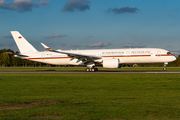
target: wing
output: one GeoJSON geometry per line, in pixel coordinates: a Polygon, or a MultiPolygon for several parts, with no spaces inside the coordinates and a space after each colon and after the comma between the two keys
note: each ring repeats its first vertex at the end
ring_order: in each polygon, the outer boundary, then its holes
{"type": "Polygon", "coordinates": [[[102,59],[102,57],[96,56],[87,55],[83,54],[79,54],[75,53],[65,52],[53,50],[47,46],[45,44],[41,43],[44,48],[49,51],[59,53],[69,55],[67,56],[72,57],[71,60],[75,59],[79,59],[78,60],[77,62],[81,61],[85,64],[87,64],[91,62],[94,62],[96,60],[102,59]]]}

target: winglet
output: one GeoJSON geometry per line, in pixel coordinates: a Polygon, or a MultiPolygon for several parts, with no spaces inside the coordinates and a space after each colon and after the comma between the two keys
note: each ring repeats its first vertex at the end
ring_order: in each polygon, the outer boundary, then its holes
{"type": "Polygon", "coordinates": [[[44,44],[42,43],[40,44],[47,50],[51,51],[53,50],[44,44]]]}

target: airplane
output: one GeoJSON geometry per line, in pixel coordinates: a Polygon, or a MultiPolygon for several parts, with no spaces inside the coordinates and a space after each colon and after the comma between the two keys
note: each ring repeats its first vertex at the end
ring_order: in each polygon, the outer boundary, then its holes
{"type": "Polygon", "coordinates": [[[122,64],[143,63],[164,63],[164,69],[163,67],[164,72],[166,70],[166,66],[168,63],[176,60],[176,57],[173,55],[168,51],[164,49],[156,48],[139,48],[119,49],[103,49],[83,50],[65,50],[67,51],[61,50],[53,50],[41,42],[42,46],[47,50],[45,51],[37,51],[21,34],[17,31],[11,31],[11,33],[17,45],[20,52],[20,54],[12,54],[16,57],[27,60],[43,63],[55,65],[86,65],[87,67],[86,72],[93,71],[91,72],[98,71],[98,69],[94,67],[97,65],[102,65],[104,69],[105,68],[109,68],[112,69],[121,68],[122,64]]]}

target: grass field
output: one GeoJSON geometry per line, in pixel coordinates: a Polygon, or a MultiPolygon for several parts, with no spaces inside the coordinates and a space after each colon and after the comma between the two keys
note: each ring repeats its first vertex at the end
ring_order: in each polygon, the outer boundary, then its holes
{"type": "Polygon", "coordinates": [[[109,119],[116,120],[123,119],[147,119],[151,120],[158,119],[164,120],[175,119],[180,119],[180,74],[128,74],[130,75],[122,74],[61,74],[0,74],[0,119],[30,119],[32,120],[47,119],[109,119]]]}
{"type": "MultiPolygon", "coordinates": [[[[0,71],[86,71],[86,67],[0,67],[0,71]]],[[[100,67],[98,67],[99,71],[163,71],[163,67],[124,67],[117,69],[107,69],[100,67]]],[[[167,67],[167,71],[180,71],[180,67],[167,67]]]]}

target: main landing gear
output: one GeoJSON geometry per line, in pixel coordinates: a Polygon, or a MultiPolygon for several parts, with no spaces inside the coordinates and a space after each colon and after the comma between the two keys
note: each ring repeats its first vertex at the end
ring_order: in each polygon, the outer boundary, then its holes
{"type": "Polygon", "coordinates": [[[98,68],[87,68],[86,71],[89,72],[93,72],[98,71],[98,68]]]}

